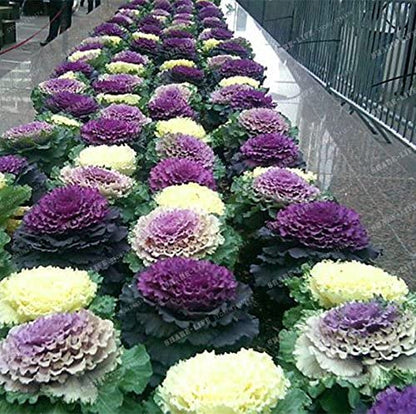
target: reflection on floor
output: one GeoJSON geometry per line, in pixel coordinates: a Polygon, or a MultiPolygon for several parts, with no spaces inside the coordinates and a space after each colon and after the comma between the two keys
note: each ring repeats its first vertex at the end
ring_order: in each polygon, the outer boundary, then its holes
{"type": "Polygon", "coordinates": [[[416,284],[416,154],[393,138],[391,144],[386,143],[381,136],[373,135],[357,115],[350,115],[346,107],[339,100],[332,96],[321,86],[285,51],[233,0],[223,0],[223,8],[231,28],[236,31],[236,35],[247,38],[253,45],[257,61],[268,67],[266,84],[279,106],[280,110],[299,126],[301,146],[310,169],[318,174],[322,187],[331,190],[340,202],[356,209],[361,215],[372,237],[373,243],[383,249],[384,254],[378,263],[387,270],[402,276],[416,284]]]}

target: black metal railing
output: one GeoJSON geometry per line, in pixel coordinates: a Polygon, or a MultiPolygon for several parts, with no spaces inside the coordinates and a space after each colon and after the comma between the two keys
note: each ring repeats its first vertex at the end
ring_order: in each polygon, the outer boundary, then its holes
{"type": "Polygon", "coordinates": [[[416,0],[237,0],[279,43],[286,50],[331,90],[346,100],[370,119],[381,125],[414,146],[416,141],[416,0]]]}

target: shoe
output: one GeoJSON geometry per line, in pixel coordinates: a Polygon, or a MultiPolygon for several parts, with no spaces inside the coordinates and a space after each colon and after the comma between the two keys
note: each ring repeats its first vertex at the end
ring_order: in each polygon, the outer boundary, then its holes
{"type": "Polygon", "coordinates": [[[42,42],[40,42],[40,46],[43,47],[50,43],[50,41],[46,40],[42,42]]]}

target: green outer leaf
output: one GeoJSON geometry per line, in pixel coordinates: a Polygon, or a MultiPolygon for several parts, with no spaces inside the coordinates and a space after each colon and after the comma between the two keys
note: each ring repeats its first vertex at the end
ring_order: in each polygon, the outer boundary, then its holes
{"type": "Polygon", "coordinates": [[[4,249],[6,245],[10,242],[10,238],[4,230],[0,229],[0,279],[1,279],[8,275],[13,271],[13,267],[11,261],[11,255],[4,249]]]}
{"type": "Polygon", "coordinates": [[[272,414],[307,414],[308,412],[307,407],[310,406],[312,402],[308,395],[300,389],[292,388],[288,392],[284,400],[280,401],[276,407],[272,410],[272,414]]]}
{"type": "Polygon", "coordinates": [[[224,225],[222,233],[225,239],[224,243],[217,248],[215,252],[206,259],[211,260],[220,265],[222,265],[233,269],[238,259],[238,258],[242,244],[242,239],[238,232],[231,227],[224,225]]]}
{"type": "Polygon", "coordinates": [[[88,309],[98,316],[104,319],[109,319],[111,320],[115,318],[116,299],[112,297],[107,295],[101,296],[96,296],[90,305],[88,309]]]}
{"type": "Polygon", "coordinates": [[[296,331],[292,330],[288,331],[289,330],[282,330],[279,334],[279,359],[282,363],[287,364],[295,364],[295,359],[293,355],[293,352],[298,335],[296,331]]]}
{"type": "MultiPolygon", "coordinates": [[[[143,410],[144,408],[143,414],[162,414],[162,412],[160,408],[158,406],[153,399],[149,399],[149,400],[143,403],[143,410]]],[[[155,399],[157,399],[157,395],[154,395],[155,399]]]]}
{"type": "Polygon", "coordinates": [[[10,404],[2,397],[0,400],[0,413],[3,414],[79,414],[79,410],[74,410],[71,406],[61,403],[52,404],[48,402],[43,401],[35,405],[23,404],[25,405],[10,404]]]}
{"type": "Polygon", "coordinates": [[[119,387],[120,376],[122,375],[122,367],[121,367],[115,371],[111,372],[108,376],[104,384],[99,387],[97,400],[95,401],[93,405],[82,405],[82,409],[84,413],[89,413],[91,412],[99,414],[114,414],[118,412],[119,407],[121,407],[123,403],[123,394],[119,387]]]}
{"type": "Polygon", "coordinates": [[[20,206],[29,199],[31,194],[31,190],[29,186],[25,186],[11,185],[4,188],[0,190],[0,225],[4,225],[5,223],[16,210],[20,206]]]}
{"type": "Polygon", "coordinates": [[[143,345],[139,345],[127,350],[125,350],[122,356],[122,367],[124,371],[120,384],[121,389],[125,392],[132,392],[139,394],[143,392],[147,385],[152,374],[152,370],[149,356],[146,351],[145,347],[143,345]]]}

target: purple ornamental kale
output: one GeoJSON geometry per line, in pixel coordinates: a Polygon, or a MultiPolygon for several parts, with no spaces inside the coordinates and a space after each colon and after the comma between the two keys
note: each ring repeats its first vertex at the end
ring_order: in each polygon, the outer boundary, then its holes
{"type": "Polygon", "coordinates": [[[144,33],[153,34],[159,36],[161,35],[162,31],[162,30],[159,26],[147,24],[145,25],[140,26],[140,31],[144,33]]]}
{"type": "Polygon", "coordinates": [[[176,257],[157,262],[138,275],[137,287],[145,299],[152,301],[159,306],[174,310],[193,312],[203,312],[210,311],[227,302],[234,299],[236,295],[237,282],[233,274],[226,268],[204,260],[176,257]]]}
{"type": "Polygon", "coordinates": [[[213,5],[211,6],[213,7],[206,7],[202,9],[199,13],[199,18],[202,20],[208,17],[216,17],[221,18],[223,14],[219,8],[213,5]]]}
{"type": "Polygon", "coordinates": [[[124,29],[117,24],[115,23],[102,23],[94,29],[93,34],[95,36],[107,35],[112,36],[124,37],[126,33],[125,29],[124,29]]]}
{"type": "Polygon", "coordinates": [[[35,393],[47,393],[52,396],[64,399],[71,402],[85,398],[85,382],[89,384],[89,392],[93,394],[99,392],[96,388],[103,380],[106,373],[110,372],[116,368],[118,363],[119,351],[117,335],[112,322],[101,319],[88,311],[82,310],[75,313],[60,313],[38,318],[34,321],[16,327],[10,330],[7,336],[0,344],[0,383],[5,390],[23,393],[28,396],[35,393]]]}
{"type": "Polygon", "coordinates": [[[45,103],[48,108],[54,112],[59,112],[61,111],[69,114],[77,118],[84,118],[92,114],[98,109],[98,105],[95,100],[91,97],[87,95],[77,94],[69,92],[61,92],[48,98],[45,103]]]}
{"type": "Polygon", "coordinates": [[[177,18],[173,20],[172,23],[173,26],[178,26],[182,27],[191,26],[193,23],[191,19],[177,18]]]}
{"type": "Polygon", "coordinates": [[[304,246],[318,249],[341,250],[348,249],[354,251],[366,248],[369,244],[369,240],[367,232],[361,223],[359,215],[353,210],[332,201],[313,201],[307,203],[293,204],[278,212],[275,221],[269,223],[268,227],[279,235],[285,240],[289,241],[294,240],[304,246]]]}
{"type": "Polygon", "coordinates": [[[191,5],[187,5],[183,4],[178,7],[176,7],[176,12],[179,13],[185,13],[192,14],[194,10],[193,6],[191,5]]]}
{"type": "Polygon", "coordinates": [[[150,122],[149,118],[146,117],[137,107],[125,104],[112,104],[107,107],[101,110],[101,117],[108,119],[117,119],[127,121],[133,121],[137,123],[142,127],[150,122]]]}
{"type": "Polygon", "coordinates": [[[9,143],[13,143],[15,145],[24,144],[43,143],[49,140],[53,134],[55,130],[54,126],[44,121],[35,121],[14,127],[6,131],[2,136],[2,140],[5,145],[9,143]]]}
{"type": "Polygon", "coordinates": [[[284,135],[276,133],[270,134],[262,134],[249,139],[240,147],[240,152],[248,165],[252,167],[261,166],[266,167],[270,166],[287,167],[295,166],[300,157],[299,148],[292,139],[284,135]]]}
{"type": "Polygon", "coordinates": [[[163,40],[162,47],[165,58],[170,59],[188,59],[193,60],[196,56],[196,47],[194,39],[184,38],[169,38],[163,40]]]}
{"type": "Polygon", "coordinates": [[[149,15],[140,20],[139,25],[139,27],[145,25],[152,25],[162,27],[162,23],[156,17],[149,15]]]}
{"type": "Polygon", "coordinates": [[[229,61],[235,59],[235,57],[231,55],[221,54],[220,55],[209,57],[207,61],[208,65],[210,69],[217,69],[223,65],[224,63],[229,61]]]}
{"type": "Polygon", "coordinates": [[[210,101],[215,104],[221,104],[225,105],[230,103],[231,99],[240,92],[254,89],[250,86],[245,84],[234,84],[227,86],[223,87],[212,92],[210,96],[210,101]]]}
{"type": "Polygon", "coordinates": [[[166,38],[188,38],[192,39],[193,38],[193,34],[187,31],[178,29],[166,29],[163,33],[163,37],[166,38]]]}
{"type": "Polygon", "coordinates": [[[225,40],[231,39],[233,36],[233,32],[229,31],[228,29],[222,28],[211,28],[213,29],[204,30],[199,37],[200,40],[206,40],[210,39],[225,40]]]}
{"type": "Polygon", "coordinates": [[[80,72],[84,74],[85,76],[89,78],[92,74],[94,70],[94,69],[91,65],[86,62],[81,61],[77,61],[75,62],[64,62],[57,66],[52,76],[54,77],[58,77],[66,73],[71,71],[74,72],[80,72]]]}
{"type": "Polygon", "coordinates": [[[222,42],[212,50],[212,54],[216,55],[220,55],[225,54],[234,55],[238,56],[242,58],[249,58],[250,52],[248,48],[236,40],[234,39],[232,40],[228,40],[222,42]]]}
{"type": "Polygon", "coordinates": [[[207,28],[227,28],[227,26],[225,22],[224,22],[220,19],[216,17],[207,17],[202,20],[202,25],[207,28]]]}
{"type": "Polygon", "coordinates": [[[147,65],[149,61],[148,57],[142,55],[136,52],[130,51],[131,50],[126,50],[118,53],[112,58],[112,62],[118,62],[118,61],[135,64],[140,64],[147,65]]]}
{"type": "Polygon", "coordinates": [[[368,302],[352,302],[333,309],[326,313],[320,324],[321,333],[325,336],[332,336],[338,332],[347,332],[354,336],[358,336],[363,337],[371,335],[380,330],[390,326],[400,315],[399,309],[394,305],[390,305],[386,306],[377,301],[372,301],[368,302]]]}
{"type": "Polygon", "coordinates": [[[273,108],[277,105],[273,101],[272,97],[261,91],[250,88],[251,89],[247,89],[238,91],[230,97],[229,103],[230,107],[234,110],[240,110],[256,108],[273,108]]]}
{"type": "Polygon", "coordinates": [[[0,156],[0,173],[6,173],[16,175],[18,175],[29,165],[27,160],[25,158],[15,155],[6,155],[4,156],[0,156]]]}
{"type": "Polygon", "coordinates": [[[252,185],[254,192],[264,200],[279,204],[285,204],[305,202],[316,198],[319,193],[319,189],[315,186],[311,185],[295,173],[287,170],[276,167],[273,167],[254,179],[252,185]]]}
{"type": "Polygon", "coordinates": [[[99,118],[101,119],[91,120],[82,126],[81,131],[81,137],[83,141],[90,145],[116,145],[126,143],[134,143],[138,138],[142,129],[141,125],[137,122],[111,118],[99,118]]]}
{"type": "Polygon", "coordinates": [[[96,49],[101,49],[105,47],[104,42],[100,41],[97,37],[97,40],[89,42],[79,45],[72,49],[71,53],[75,52],[76,51],[86,51],[96,49]]]}
{"type": "Polygon", "coordinates": [[[416,386],[412,385],[400,390],[394,387],[391,387],[380,393],[376,396],[376,401],[372,407],[368,412],[368,414],[412,414],[416,413],[416,386]]]}
{"type": "Polygon", "coordinates": [[[215,7],[215,6],[212,1],[208,0],[201,0],[196,3],[196,8],[200,10],[209,7],[207,8],[215,7]]]}
{"type": "Polygon", "coordinates": [[[86,87],[84,83],[76,79],[62,78],[53,78],[41,83],[39,86],[40,91],[46,94],[51,95],[65,91],[65,92],[78,93],[82,92],[86,87]]]}
{"type": "Polygon", "coordinates": [[[116,13],[109,21],[109,23],[114,23],[127,29],[133,25],[134,24],[134,20],[127,16],[120,13],[116,13]]]}
{"type": "Polygon", "coordinates": [[[134,93],[137,87],[138,87],[143,83],[143,79],[137,76],[128,74],[115,74],[111,75],[106,75],[102,78],[99,79],[92,84],[93,89],[98,93],[121,94],[125,94],[134,93]]]}
{"type": "Polygon", "coordinates": [[[157,141],[156,148],[157,153],[163,158],[184,158],[196,161],[202,164],[207,169],[212,169],[215,161],[215,156],[211,147],[199,139],[192,136],[180,134],[175,134],[170,136],[168,135],[161,140],[157,141]]]}
{"type": "Polygon", "coordinates": [[[151,99],[148,105],[149,113],[152,119],[157,120],[165,120],[177,117],[187,117],[192,118],[196,116],[195,112],[182,95],[179,91],[172,90],[168,90],[163,92],[160,96],[157,96],[151,99]]]}
{"type": "Polygon", "coordinates": [[[238,119],[239,124],[246,129],[249,134],[256,135],[270,133],[279,133],[286,132],[290,129],[288,123],[280,113],[272,109],[266,108],[255,108],[248,110],[244,110],[240,115],[238,119]]]}
{"type": "Polygon", "coordinates": [[[265,69],[262,65],[250,59],[233,59],[226,62],[220,67],[219,72],[222,77],[243,76],[249,77],[257,80],[261,80],[263,78],[265,69]]]}
{"type": "Polygon", "coordinates": [[[161,161],[150,171],[149,184],[150,189],[154,192],[159,191],[169,186],[189,183],[193,182],[210,188],[215,190],[216,186],[214,177],[212,171],[204,168],[200,162],[184,158],[168,158],[161,161]]]}
{"type": "Polygon", "coordinates": [[[165,10],[169,12],[172,10],[172,6],[170,2],[167,0],[155,0],[153,6],[156,9],[160,9],[165,10]]]}
{"type": "Polygon", "coordinates": [[[172,81],[180,83],[187,82],[198,85],[203,82],[205,76],[203,70],[198,69],[193,67],[183,66],[178,65],[167,72],[172,81]]]}
{"type": "Polygon", "coordinates": [[[150,56],[158,56],[160,52],[160,48],[158,43],[155,41],[150,39],[142,38],[132,39],[131,47],[135,50],[141,53],[143,53],[150,56]]]}
{"type": "Polygon", "coordinates": [[[105,218],[109,211],[109,206],[107,200],[95,189],[82,187],[74,185],[55,189],[50,192],[41,198],[26,214],[23,219],[26,229],[33,233],[40,234],[51,234],[64,233],[68,231],[83,229],[100,222],[105,218]]]}

